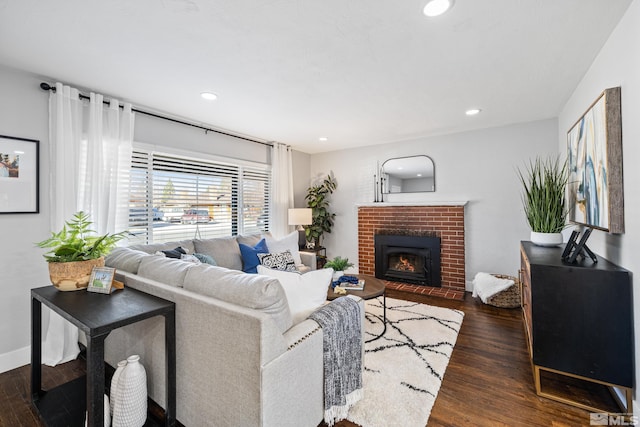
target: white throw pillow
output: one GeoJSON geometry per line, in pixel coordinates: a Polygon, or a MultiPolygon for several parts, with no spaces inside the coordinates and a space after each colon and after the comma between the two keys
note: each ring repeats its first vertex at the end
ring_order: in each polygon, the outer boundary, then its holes
{"type": "Polygon", "coordinates": [[[300,256],[298,242],[299,236],[298,231],[295,231],[280,239],[275,239],[274,237],[266,235],[264,236],[270,254],[271,253],[280,253],[284,252],[289,249],[296,265],[302,264],[301,258],[300,256]]]}
{"type": "Polygon", "coordinates": [[[328,289],[333,274],[333,270],[329,268],[316,270],[303,274],[270,269],[261,265],[257,267],[258,274],[269,276],[278,279],[283,288],[287,298],[294,325],[306,319],[313,311],[321,306],[326,302],[328,289]]]}

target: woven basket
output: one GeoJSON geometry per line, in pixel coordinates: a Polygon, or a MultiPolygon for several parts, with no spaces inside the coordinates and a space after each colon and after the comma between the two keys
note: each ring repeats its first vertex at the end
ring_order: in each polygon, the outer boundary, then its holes
{"type": "Polygon", "coordinates": [[[498,293],[487,299],[487,304],[497,307],[504,308],[516,308],[521,306],[521,293],[519,280],[516,278],[511,276],[498,274],[491,274],[494,276],[501,279],[514,280],[514,285],[498,293]]]}

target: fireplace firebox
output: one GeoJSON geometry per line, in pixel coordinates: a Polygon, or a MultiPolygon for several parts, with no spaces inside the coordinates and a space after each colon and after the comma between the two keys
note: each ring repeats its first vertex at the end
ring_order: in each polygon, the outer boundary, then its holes
{"type": "Polygon", "coordinates": [[[375,244],[375,276],[380,279],[399,282],[404,282],[424,286],[441,287],[440,238],[433,236],[385,234],[376,234],[374,238],[375,244]]]}

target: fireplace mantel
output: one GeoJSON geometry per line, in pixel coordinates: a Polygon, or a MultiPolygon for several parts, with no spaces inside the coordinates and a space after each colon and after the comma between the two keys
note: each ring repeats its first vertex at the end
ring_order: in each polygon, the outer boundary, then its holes
{"type": "Polygon", "coordinates": [[[469,201],[434,201],[430,202],[379,202],[357,203],[355,207],[390,207],[413,206],[466,206],[469,201]]]}

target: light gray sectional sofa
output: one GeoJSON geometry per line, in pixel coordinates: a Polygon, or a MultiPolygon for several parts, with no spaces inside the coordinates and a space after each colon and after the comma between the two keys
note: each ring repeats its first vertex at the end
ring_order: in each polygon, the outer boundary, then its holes
{"type": "MultiPolygon", "coordinates": [[[[238,241],[253,246],[261,236],[239,236],[219,239],[191,240],[162,244],[115,249],[106,259],[106,264],[117,269],[116,277],[130,287],[176,302],[177,375],[177,419],[186,426],[296,426],[317,426],[323,418],[323,332],[315,321],[307,319],[294,325],[285,293],[278,279],[266,276],[243,273],[238,241]],[[212,256],[219,265],[197,264],[153,255],[156,251],[173,249],[178,246],[212,256]]],[[[161,316],[113,331],[106,341],[105,359],[113,366],[131,354],[139,354],[147,371],[149,396],[164,408],[165,400],[164,320],[161,316]]],[[[364,318],[364,305],[360,299],[360,315],[364,318]]],[[[315,265],[314,257],[306,260],[310,264],[315,265]]]]}

